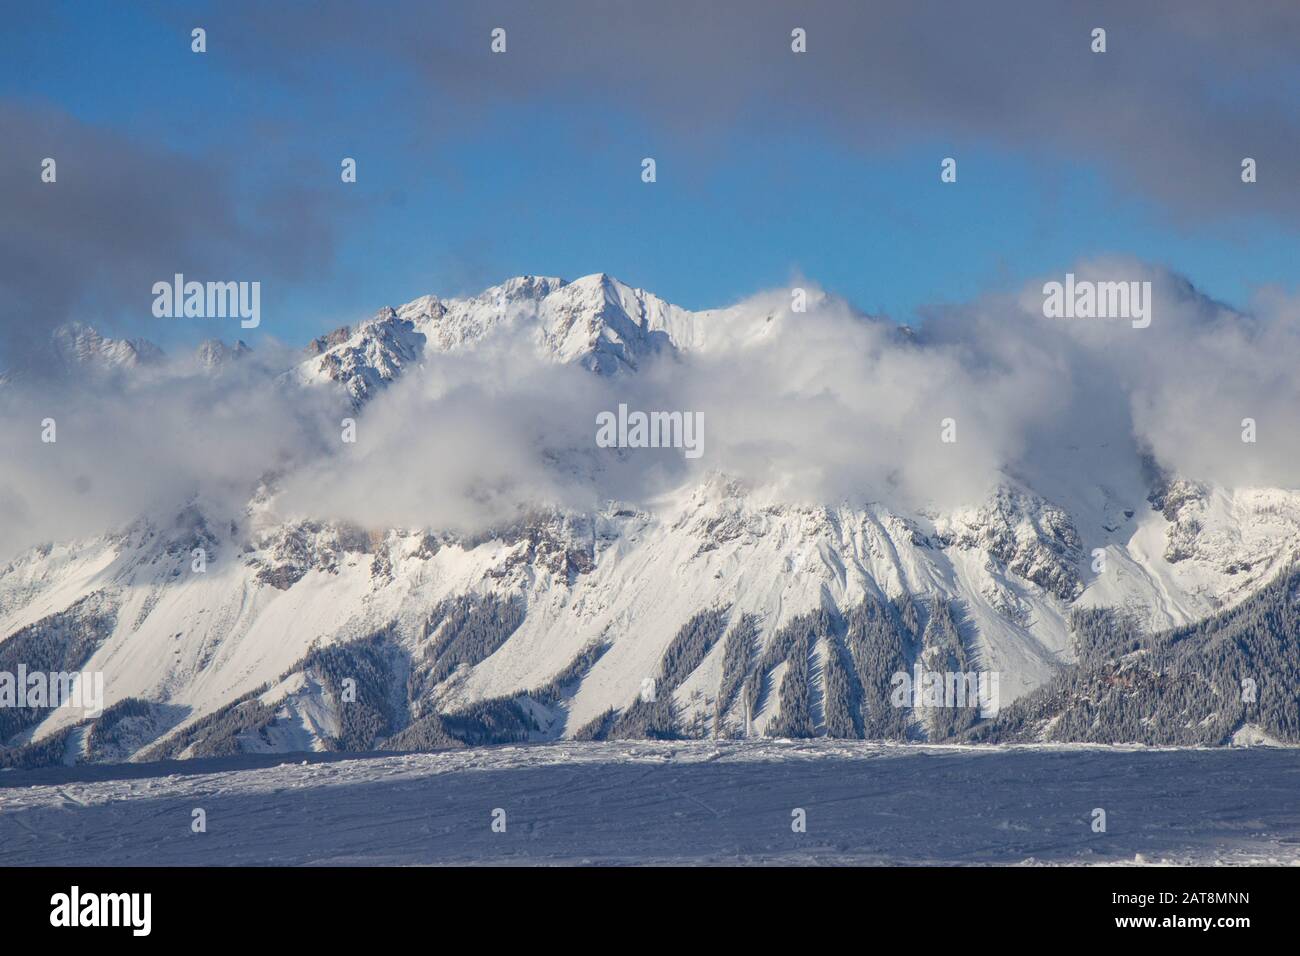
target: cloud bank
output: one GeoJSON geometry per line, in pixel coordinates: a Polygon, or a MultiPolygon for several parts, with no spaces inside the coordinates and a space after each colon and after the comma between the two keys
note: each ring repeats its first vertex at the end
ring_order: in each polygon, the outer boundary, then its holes
{"type": "Polygon", "coordinates": [[[321,213],[319,196],[300,184],[279,183],[272,195],[241,184],[237,164],[229,160],[199,159],[86,122],[50,107],[37,109],[0,99],[0,124],[11,146],[0,151],[0,195],[4,195],[4,214],[0,219],[0,367],[41,366],[53,360],[47,348],[51,331],[68,320],[85,319],[105,326],[103,332],[147,326],[152,315],[152,285],[181,272],[205,279],[300,280],[330,266],[333,246],[332,232],[321,213]],[[41,181],[43,159],[55,159],[55,183],[41,181]]]}
{"type": "Polygon", "coordinates": [[[1300,300],[1264,289],[1247,316],[1207,299],[1182,278],[1140,262],[1100,261],[1076,265],[1077,276],[1151,282],[1152,323],[1140,330],[1124,319],[1045,319],[1042,284],[934,312],[919,335],[862,314],[840,300],[813,291],[806,312],[793,312],[787,289],[763,293],[722,311],[698,315],[699,346],[646,362],[637,373],[603,377],[541,356],[527,314],[465,351],[442,354],[432,350],[357,413],[329,386],[292,386],[282,374],[283,355],[232,363],[218,377],[179,363],[75,387],[18,381],[0,390],[0,441],[11,452],[0,475],[0,537],[9,552],[33,543],[101,532],[147,512],[165,513],[197,495],[216,514],[239,515],[260,480],[275,475],[280,516],[354,521],[368,527],[421,527],[474,533],[500,526],[542,507],[586,511],[616,501],[654,508],[661,498],[719,473],[748,484],[762,500],[799,504],[880,501],[904,510],[978,503],[1011,474],[1047,491],[1064,479],[1132,490],[1141,479],[1141,454],[1149,451],[1171,473],[1222,485],[1300,488],[1299,385],[1292,370],[1300,349],[1300,300]],[[596,416],[623,403],[634,409],[702,412],[705,454],[692,461],[678,449],[608,449],[596,447],[596,416]],[[41,443],[41,421],[56,419],[58,442],[41,443]],[[342,418],[356,417],[356,442],[341,441],[342,418]],[[1243,443],[1243,419],[1254,421],[1256,441],[1243,443]]]}
{"type": "Polygon", "coordinates": [[[212,30],[239,40],[231,48],[246,69],[308,91],[323,81],[311,64],[327,65],[325,86],[312,95],[334,96],[379,59],[411,78],[419,102],[431,104],[426,136],[439,137],[449,114],[459,123],[489,122],[494,105],[556,96],[597,125],[605,111],[632,112],[693,150],[725,138],[738,127],[815,128],[870,153],[911,141],[972,142],[1101,164],[1121,187],[1162,206],[1178,219],[1204,221],[1261,214],[1293,229],[1300,200],[1288,172],[1300,150],[1294,51],[1300,48],[1300,7],[1289,0],[1258,0],[1246,10],[1214,0],[1167,2],[1019,0],[987,4],[902,0],[858,4],[821,0],[792,4],[783,0],[666,0],[651,7],[590,0],[497,0],[473,4],[401,0],[375,18],[346,0],[318,3],[308,18],[295,9],[237,0],[213,10],[212,30]],[[1238,176],[1242,157],[1252,156],[1266,173],[1245,193],[1238,176]],[[485,55],[491,29],[507,29],[507,54],[485,55]],[[807,54],[792,56],[789,39],[794,26],[807,31],[807,54]],[[1091,32],[1099,26],[1108,32],[1105,55],[1091,52],[1091,32]]]}

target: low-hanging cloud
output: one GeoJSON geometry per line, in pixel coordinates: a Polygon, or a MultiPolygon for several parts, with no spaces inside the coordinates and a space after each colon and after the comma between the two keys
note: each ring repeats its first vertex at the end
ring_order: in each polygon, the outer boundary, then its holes
{"type": "Polygon", "coordinates": [[[297,468],[329,449],[323,427],[341,401],[323,393],[288,391],[273,367],[248,357],[214,376],[187,359],[131,370],[127,376],[20,379],[0,387],[0,445],[6,450],[0,472],[0,559],[30,545],[66,540],[118,529],[142,516],[169,521],[186,502],[199,501],[211,515],[239,518],[259,482],[297,468]]]}
{"type": "Polygon", "coordinates": [[[0,440],[15,452],[0,475],[0,540],[14,546],[102,531],[152,509],[177,507],[196,495],[218,514],[239,514],[260,480],[273,475],[278,517],[347,520],[370,528],[423,527],[471,534],[489,530],[547,508],[586,512],[621,501],[649,508],[716,473],[740,480],[763,501],[799,504],[880,501],[905,510],[978,503],[1010,476],[1050,476],[1069,450],[1085,450],[1069,479],[1116,486],[1140,472],[1144,453],[1172,474],[1229,486],[1300,487],[1300,439],[1294,426],[1300,391],[1291,369],[1300,350],[1300,302],[1273,290],[1262,290],[1248,315],[1205,298],[1183,279],[1146,264],[1108,259],[1076,265],[1077,276],[1152,283],[1151,324],[1143,329],[1122,318],[1056,319],[1044,317],[1042,284],[934,312],[919,334],[859,313],[844,302],[810,289],[807,312],[793,311],[789,290],[771,291],[696,319],[702,326],[691,348],[645,361],[637,372],[603,376],[540,354],[531,317],[522,314],[470,348],[445,354],[432,350],[357,412],[332,385],[292,386],[276,361],[242,360],[217,377],[172,365],[122,382],[43,390],[35,384],[7,388],[0,440]],[[615,449],[596,447],[597,415],[622,403],[633,409],[703,414],[703,456],[689,459],[679,448],[615,449]],[[58,443],[40,443],[40,421],[48,416],[58,421],[58,443]],[[342,418],[356,418],[356,442],[341,441],[342,418]],[[1257,441],[1243,442],[1243,418],[1256,422],[1257,441]]]}

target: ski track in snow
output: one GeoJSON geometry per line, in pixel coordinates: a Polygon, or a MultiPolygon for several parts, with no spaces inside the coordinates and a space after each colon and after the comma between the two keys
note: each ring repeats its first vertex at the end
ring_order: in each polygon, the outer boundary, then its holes
{"type": "Polygon", "coordinates": [[[1172,749],[1097,746],[920,747],[824,741],[574,743],[381,756],[285,755],[0,773],[0,865],[674,864],[973,864],[977,865],[1300,864],[1300,748],[1172,749]],[[807,833],[791,832],[791,811],[798,806],[807,812],[807,833]],[[1107,833],[1092,833],[1092,810],[1099,806],[1107,812],[1107,833]],[[190,832],[194,808],[207,811],[207,833],[190,832]],[[507,832],[491,832],[492,810],[507,811],[507,832]]]}

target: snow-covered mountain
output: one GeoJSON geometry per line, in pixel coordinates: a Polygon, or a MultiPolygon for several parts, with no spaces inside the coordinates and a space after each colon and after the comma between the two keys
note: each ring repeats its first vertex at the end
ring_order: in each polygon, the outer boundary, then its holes
{"type": "Polygon", "coordinates": [[[195,358],[201,368],[209,372],[218,372],[225,368],[232,362],[240,360],[250,354],[252,350],[241,340],[237,340],[233,345],[227,345],[219,339],[208,339],[201,343],[196,351],[195,358]]]}
{"type": "MultiPolygon", "coordinates": [[[[1219,487],[1140,466],[1098,479],[1086,443],[1030,475],[1009,469],[985,500],[961,507],[915,506],[866,495],[851,500],[791,503],[735,475],[704,471],[640,504],[617,500],[584,511],[537,502],[512,520],[470,533],[435,527],[370,527],[283,511],[283,475],[269,473],[234,512],[202,499],[170,503],[109,534],[31,548],[0,570],[0,671],[29,667],[103,672],[106,711],[92,718],[73,710],[0,710],[0,738],[13,762],[108,760],[266,750],[408,748],[579,736],[821,734],[941,739],[963,729],[920,706],[882,715],[894,674],[916,670],[997,672],[1002,707],[1044,685],[1078,654],[1071,621],[1082,609],[1115,608],[1146,632],[1192,624],[1254,595],[1300,554],[1300,494],[1284,489],[1219,487]]],[[[631,383],[651,364],[759,344],[783,315],[726,310],[692,313],[602,274],[572,281],[525,275],[464,300],[426,296],[317,339],[280,379],[287,396],[337,393],[357,412],[434,357],[468,355],[502,329],[521,338],[544,361],[631,383]]],[[[59,336],[80,360],[131,366],[153,352],[138,343],[112,343],[81,327],[59,336]]],[[[243,350],[208,344],[199,355],[204,366],[221,365],[243,350]]]]}
{"type": "Polygon", "coordinates": [[[96,329],[82,322],[70,322],[55,329],[44,349],[27,368],[0,369],[0,385],[29,378],[29,369],[36,366],[45,376],[68,377],[81,379],[104,380],[161,362],[163,351],[151,342],[141,339],[116,339],[103,336],[96,329]]]}
{"type": "MultiPolygon", "coordinates": [[[[63,379],[97,382],[125,379],[162,366],[167,357],[160,347],[145,339],[108,338],[94,328],[82,322],[70,322],[54,329],[43,352],[23,367],[0,369],[0,386],[9,383],[20,384],[35,379],[46,381],[63,379]]],[[[212,374],[253,351],[242,340],[229,345],[217,339],[207,339],[194,350],[192,366],[212,374]]]]}
{"type": "Polygon", "coordinates": [[[429,294],[397,308],[386,308],[354,328],[343,327],[312,342],[309,357],[296,368],[296,379],[305,383],[333,382],[342,385],[357,403],[362,403],[384,384],[395,380],[408,365],[418,362],[426,349],[449,354],[472,346],[500,327],[512,323],[525,323],[539,353],[559,363],[577,363],[603,376],[636,369],[644,359],[678,348],[688,348],[698,342],[703,328],[697,316],[603,274],[568,282],[554,277],[519,276],[469,299],[442,299],[429,294]]]}

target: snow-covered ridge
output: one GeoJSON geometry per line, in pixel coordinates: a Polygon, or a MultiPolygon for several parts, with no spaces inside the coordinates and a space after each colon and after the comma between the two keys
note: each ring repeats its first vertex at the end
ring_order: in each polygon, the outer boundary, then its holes
{"type": "Polygon", "coordinates": [[[105,370],[135,367],[159,360],[162,356],[161,349],[146,340],[114,339],[103,337],[93,328],[78,321],[59,327],[53,334],[52,339],[56,353],[68,368],[77,366],[105,370]]]}
{"type": "Polygon", "coordinates": [[[497,330],[514,325],[525,326],[539,354],[557,362],[578,364],[604,376],[633,371],[648,357],[696,347],[703,341],[702,315],[683,310],[646,291],[633,288],[603,273],[568,282],[554,277],[522,276],[470,297],[442,299],[428,294],[398,307],[385,309],[353,328],[342,328],[314,342],[296,374],[301,382],[339,381],[359,403],[373,395],[375,388],[396,378],[407,364],[418,361],[426,349],[446,354],[471,347],[497,330]]]}
{"type": "MultiPolygon", "coordinates": [[[[0,650],[37,645],[84,619],[86,637],[69,666],[103,670],[111,721],[60,739],[78,720],[64,712],[15,729],[0,744],[56,741],[65,760],[339,747],[359,739],[336,680],[343,672],[371,674],[366,726],[383,728],[363,743],[472,741],[474,719],[539,741],[613,727],[669,658],[691,662],[667,690],[679,730],[759,735],[782,725],[782,709],[803,703],[785,692],[788,675],[808,672],[810,725],[825,733],[829,674],[853,652],[853,638],[832,628],[813,629],[805,660],[765,656],[786,628],[819,611],[846,619],[857,607],[888,608],[916,599],[919,621],[895,630],[900,654],[916,656],[928,616],[950,606],[964,660],[1000,673],[1004,705],[1040,686],[1076,655],[1069,619],[1076,608],[1116,607],[1152,631],[1193,622],[1252,595],[1300,552],[1300,495],[1282,489],[1221,487],[1188,479],[1145,482],[1124,473],[1102,475],[1066,460],[1043,463],[1033,476],[1007,473],[984,500],[962,507],[919,507],[863,495],[794,505],[725,473],[698,475],[649,504],[615,501],[584,511],[542,505],[473,535],[432,527],[362,526],[316,514],[281,513],[279,486],[271,480],[232,512],[206,501],[168,502],[116,533],[29,550],[0,571],[0,650]],[[724,627],[682,652],[702,614],[717,614],[724,627]],[[756,643],[729,655],[729,637],[752,619],[756,643]],[[721,693],[738,671],[761,692],[721,693]],[[195,549],[204,551],[205,571],[194,572],[195,549]]],[[[337,393],[358,408],[432,358],[460,361],[500,331],[519,334],[544,361],[591,371],[603,382],[630,383],[653,362],[759,345],[781,324],[782,307],[691,313],[603,274],[572,281],[526,275],[462,300],[424,296],[317,339],[282,379],[292,397],[337,393]]],[[[84,329],[66,334],[74,360],[136,370],[152,352],[141,344],[112,344],[84,329]]],[[[206,342],[197,358],[205,369],[223,369],[245,349],[206,342]]],[[[371,405],[365,414],[403,414],[396,401],[371,405]]]]}

